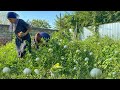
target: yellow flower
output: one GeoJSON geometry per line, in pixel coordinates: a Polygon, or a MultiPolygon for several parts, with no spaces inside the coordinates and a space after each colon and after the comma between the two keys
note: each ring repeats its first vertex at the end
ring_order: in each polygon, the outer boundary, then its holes
{"type": "Polygon", "coordinates": [[[54,70],[62,68],[63,67],[59,65],[61,64],[57,63],[50,69],[53,70],[54,70]]]}

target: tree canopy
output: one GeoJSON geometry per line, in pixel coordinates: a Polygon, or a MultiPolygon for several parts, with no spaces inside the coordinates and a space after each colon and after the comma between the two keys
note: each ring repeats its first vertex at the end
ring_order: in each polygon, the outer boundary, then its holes
{"type": "Polygon", "coordinates": [[[28,23],[33,27],[46,28],[51,28],[51,27],[47,21],[46,20],[34,19],[31,21],[27,20],[28,23]]]}
{"type": "Polygon", "coordinates": [[[99,25],[103,24],[116,22],[120,21],[120,11],[75,11],[72,13],[66,13],[62,16],[61,17],[55,16],[57,17],[56,20],[55,25],[58,30],[62,29],[69,30],[69,28],[72,28],[74,31],[77,27],[77,32],[80,33],[84,32],[82,31],[83,29],[81,28],[90,26],[93,28],[90,28],[91,31],[95,33],[98,33],[98,29],[99,25]]]}

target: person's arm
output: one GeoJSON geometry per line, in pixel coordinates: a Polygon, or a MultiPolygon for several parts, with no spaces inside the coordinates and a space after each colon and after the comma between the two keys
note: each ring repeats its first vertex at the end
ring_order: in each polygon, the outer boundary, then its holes
{"type": "Polygon", "coordinates": [[[23,36],[26,36],[31,30],[31,28],[29,27],[26,32],[25,32],[23,36]]]}
{"type": "Polygon", "coordinates": [[[27,29],[26,32],[22,33],[21,37],[22,36],[23,37],[27,35],[31,30],[31,26],[23,20],[21,22],[23,26],[23,27],[27,29]]]}
{"type": "Polygon", "coordinates": [[[31,30],[31,28],[28,28],[26,32],[25,33],[21,32],[22,33],[18,34],[19,37],[23,37],[27,35],[31,30]]]}

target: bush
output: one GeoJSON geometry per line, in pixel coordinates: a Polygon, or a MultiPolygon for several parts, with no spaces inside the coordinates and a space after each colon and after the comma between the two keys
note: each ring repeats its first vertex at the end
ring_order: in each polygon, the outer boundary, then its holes
{"type": "MultiPolygon", "coordinates": [[[[120,41],[115,41],[108,37],[100,38],[99,39],[93,36],[83,41],[76,40],[72,40],[68,32],[64,32],[62,31],[60,32],[53,32],[52,37],[48,43],[48,44],[47,48],[46,46],[40,47],[37,51],[34,47],[32,48],[33,52],[32,54],[27,53],[25,57],[22,59],[17,58],[17,56],[15,48],[14,40],[6,45],[7,46],[2,46],[0,49],[0,68],[0,78],[34,78],[59,79],[86,79],[92,79],[95,78],[91,76],[90,73],[92,69],[96,68],[100,69],[103,73],[98,77],[94,79],[104,79],[111,78],[116,79],[120,78],[120,68],[119,70],[120,64],[120,59],[119,61],[120,55],[120,41]],[[25,75],[22,71],[26,68],[30,68],[31,72],[29,75],[25,75]],[[6,74],[2,72],[2,71],[4,67],[9,67],[11,72],[6,74]],[[37,74],[33,71],[37,69],[38,72],[39,70],[39,74],[37,74]]],[[[96,73],[98,72],[94,72],[94,74],[96,73]]]]}

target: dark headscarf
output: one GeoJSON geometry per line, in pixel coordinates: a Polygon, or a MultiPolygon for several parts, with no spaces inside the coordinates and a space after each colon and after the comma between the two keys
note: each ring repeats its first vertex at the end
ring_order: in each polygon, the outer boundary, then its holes
{"type": "Polygon", "coordinates": [[[8,18],[17,18],[19,15],[17,13],[13,12],[8,12],[7,17],[8,18]]]}

